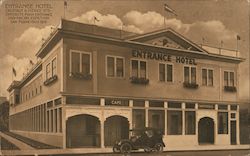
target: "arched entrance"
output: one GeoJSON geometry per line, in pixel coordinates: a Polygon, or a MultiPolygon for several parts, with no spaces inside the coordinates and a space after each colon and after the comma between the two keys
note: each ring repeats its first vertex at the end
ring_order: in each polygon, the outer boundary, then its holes
{"type": "Polygon", "coordinates": [[[104,128],[105,146],[112,146],[116,143],[115,142],[121,139],[128,139],[129,135],[129,123],[127,119],[127,118],[120,116],[116,116],[118,115],[114,116],[108,117],[104,123],[104,128]]]}
{"type": "Polygon", "coordinates": [[[100,147],[100,122],[97,117],[85,114],[81,114],[83,115],[78,115],[71,117],[67,120],[66,127],[66,139],[67,147],[70,148],[89,147],[100,147]]]}
{"type": "Polygon", "coordinates": [[[198,127],[198,140],[199,144],[213,144],[214,142],[214,123],[213,119],[208,117],[204,117],[199,120],[198,127]]]}

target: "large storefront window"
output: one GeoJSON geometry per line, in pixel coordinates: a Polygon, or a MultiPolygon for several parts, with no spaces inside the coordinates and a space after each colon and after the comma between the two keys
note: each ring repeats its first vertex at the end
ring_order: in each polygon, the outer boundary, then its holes
{"type": "Polygon", "coordinates": [[[218,112],[218,134],[228,134],[228,113],[226,112],[218,112]]]}
{"type": "Polygon", "coordinates": [[[168,135],[181,135],[182,133],[182,111],[168,110],[168,118],[167,116],[168,120],[168,135]]]}
{"type": "Polygon", "coordinates": [[[196,122],[195,124],[196,118],[195,111],[186,111],[185,114],[185,134],[195,134],[195,126],[196,122]]]}
{"type": "Polygon", "coordinates": [[[145,110],[143,109],[134,109],[132,113],[133,115],[133,119],[132,117],[133,121],[132,121],[133,123],[133,128],[137,129],[137,128],[139,129],[145,127],[145,110]]]}
{"type": "Polygon", "coordinates": [[[132,74],[131,76],[133,77],[146,78],[147,76],[146,77],[147,73],[147,66],[146,61],[134,60],[131,61],[132,65],[132,70],[131,74],[132,74]]]}
{"type": "Polygon", "coordinates": [[[164,110],[149,110],[148,115],[149,115],[148,119],[149,117],[149,127],[155,128],[161,130],[163,134],[165,130],[165,118],[164,120],[165,115],[164,110]]]}

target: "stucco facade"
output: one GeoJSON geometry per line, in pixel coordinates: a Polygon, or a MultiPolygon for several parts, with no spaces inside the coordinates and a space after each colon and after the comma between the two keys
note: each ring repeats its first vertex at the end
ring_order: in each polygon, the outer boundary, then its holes
{"type": "Polygon", "coordinates": [[[195,147],[205,144],[222,145],[239,144],[239,107],[238,94],[239,90],[238,79],[238,65],[243,59],[236,57],[213,54],[208,52],[171,29],[163,30],[141,35],[134,35],[126,32],[77,23],[70,21],[62,20],[61,26],[51,35],[38,52],[37,56],[40,60],[26,77],[19,82],[14,83],[9,87],[10,97],[14,99],[10,111],[10,129],[14,132],[48,144],[64,148],[97,146],[101,148],[110,147],[116,140],[128,137],[129,129],[144,127],[153,127],[160,128],[164,134],[164,142],[169,146],[173,147],[190,146],[195,147]],[[210,140],[201,133],[202,129],[213,129],[207,132],[214,139],[210,140]],[[17,122],[23,122],[28,118],[32,119],[30,124],[15,126],[17,122]],[[204,127],[203,118],[205,123],[210,123],[210,127],[204,127]],[[164,41],[166,45],[161,45],[160,41],[164,41]],[[19,97],[20,103],[14,102],[19,97]],[[19,113],[21,117],[14,117],[19,113]]]}

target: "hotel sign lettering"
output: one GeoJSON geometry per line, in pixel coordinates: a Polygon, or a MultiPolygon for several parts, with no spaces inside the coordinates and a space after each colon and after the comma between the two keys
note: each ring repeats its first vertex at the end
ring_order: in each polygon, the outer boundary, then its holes
{"type": "MultiPolygon", "coordinates": [[[[159,52],[153,52],[138,50],[132,50],[132,56],[135,57],[139,58],[155,60],[162,61],[172,62],[173,58],[173,56],[165,53],[159,52]]],[[[185,56],[175,56],[175,62],[178,63],[194,65],[197,65],[194,58],[190,58],[185,56]]]]}

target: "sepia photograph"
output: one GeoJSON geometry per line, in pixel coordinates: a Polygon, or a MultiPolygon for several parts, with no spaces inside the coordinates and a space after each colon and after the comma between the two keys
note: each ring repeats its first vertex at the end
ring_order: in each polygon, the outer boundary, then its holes
{"type": "Polygon", "coordinates": [[[141,156],[250,156],[250,0],[0,0],[0,155],[9,156],[141,156]]]}

